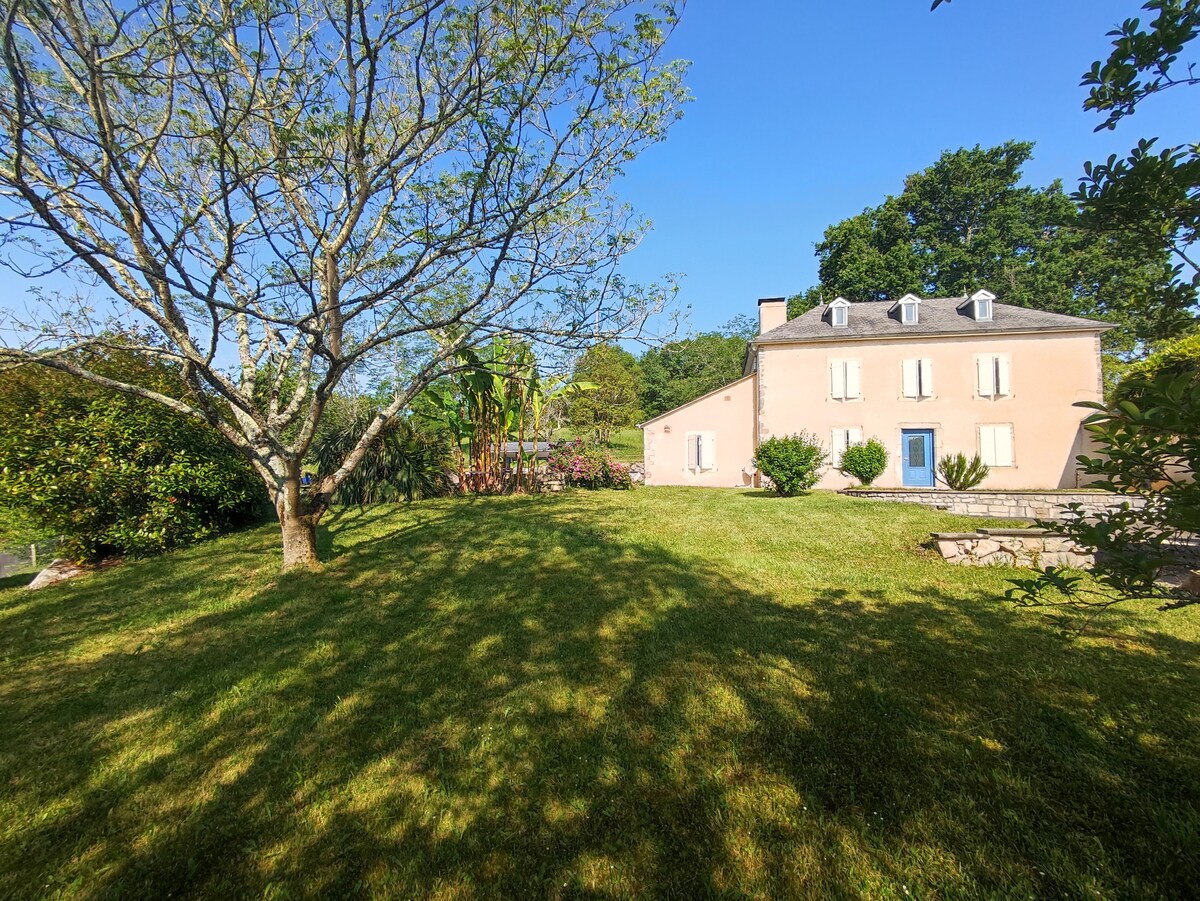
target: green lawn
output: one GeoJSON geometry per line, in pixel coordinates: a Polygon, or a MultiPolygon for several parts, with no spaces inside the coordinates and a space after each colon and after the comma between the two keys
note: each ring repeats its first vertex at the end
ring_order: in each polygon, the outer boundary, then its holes
{"type": "MultiPolygon", "coordinates": [[[[613,432],[606,446],[616,461],[624,463],[641,462],[644,457],[643,433],[641,429],[634,427],[613,432]]],[[[569,429],[562,429],[554,435],[554,441],[565,441],[572,440],[576,437],[576,433],[569,429]]]]}
{"type": "Polygon", "coordinates": [[[702,898],[1194,897],[1200,876],[1200,612],[1118,614],[1071,643],[1045,615],[1012,609],[999,599],[1010,571],[951,568],[918,547],[930,530],[962,528],[964,521],[920,508],[820,495],[783,501],[753,492],[645,488],[634,492],[426,502],[406,507],[343,511],[329,520],[324,571],[278,578],[275,530],[267,527],[37,593],[0,591],[0,897],[90,897],[702,898]]]}

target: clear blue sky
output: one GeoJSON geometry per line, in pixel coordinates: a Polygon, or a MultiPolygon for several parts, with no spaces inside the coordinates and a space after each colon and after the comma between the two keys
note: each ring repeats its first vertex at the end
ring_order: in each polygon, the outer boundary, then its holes
{"type": "Polygon", "coordinates": [[[817,282],[813,247],[827,226],[899,192],[905,175],[929,166],[944,149],[1016,139],[1036,141],[1035,157],[1024,173],[1029,184],[1044,185],[1059,177],[1073,191],[1085,161],[1127,151],[1142,136],[1180,143],[1195,140],[1200,90],[1183,88],[1156,97],[1112,132],[1092,133],[1102,118],[1081,108],[1087,92],[1078,82],[1093,60],[1108,56],[1107,31],[1127,17],[1138,15],[1143,0],[956,0],[930,13],[930,0],[689,0],[674,41],[675,55],[693,61],[689,83],[695,99],[667,139],[633,163],[621,188],[623,197],[654,222],[654,230],[627,260],[623,271],[635,279],[653,279],[668,271],[684,274],[680,302],[691,307],[690,326],[699,331],[718,327],[738,313],[754,315],[757,297],[794,294],[817,282]]]}

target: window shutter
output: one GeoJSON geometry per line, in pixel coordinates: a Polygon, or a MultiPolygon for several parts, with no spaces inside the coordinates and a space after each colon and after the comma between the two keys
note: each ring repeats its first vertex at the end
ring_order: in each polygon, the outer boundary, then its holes
{"type": "Polygon", "coordinates": [[[847,446],[847,431],[844,429],[833,429],[831,433],[831,464],[836,467],[840,465],[842,456],[847,446]]]}
{"type": "Polygon", "coordinates": [[[859,361],[855,360],[845,361],[846,372],[845,377],[845,396],[848,398],[859,398],[861,395],[861,365],[859,361]]]}
{"type": "Polygon", "coordinates": [[[715,435],[711,434],[700,437],[700,469],[712,469],[715,465],[715,435]]]}
{"type": "Polygon", "coordinates": [[[996,387],[995,358],[990,356],[980,356],[976,358],[978,392],[979,396],[988,397],[994,396],[996,387]]]}
{"type": "Polygon", "coordinates": [[[861,428],[851,428],[846,430],[846,440],[847,446],[852,446],[862,444],[862,432],[861,428]]]}
{"type": "Polygon", "coordinates": [[[701,440],[699,435],[692,435],[688,437],[688,467],[695,469],[700,469],[701,440]]]}
{"type": "Polygon", "coordinates": [[[835,399],[844,399],[846,396],[846,370],[844,361],[840,360],[832,360],[830,363],[830,374],[831,378],[830,385],[831,396],[835,399]]]}
{"type": "Polygon", "coordinates": [[[920,361],[913,359],[905,359],[902,364],[903,397],[908,398],[916,398],[920,396],[919,387],[920,389],[919,380],[920,375],[919,366],[920,361]]]}
{"type": "Polygon", "coordinates": [[[932,361],[928,358],[922,358],[919,362],[919,385],[920,389],[919,393],[921,397],[931,397],[933,393],[932,361]]]}
{"type": "Polygon", "coordinates": [[[983,425],[979,426],[980,444],[980,457],[986,465],[994,467],[1011,467],[1014,463],[1012,426],[1006,425],[983,425]]]}
{"type": "Polygon", "coordinates": [[[996,357],[996,394],[1002,396],[1008,396],[1011,392],[1011,367],[1009,357],[996,357]]]}
{"type": "Polygon", "coordinates": [[[1007,425],[994,426],[995,446],[995,465],[1001,467],[1011,467],[1013,463],[1013,439],[1011,426],[1007,425]]]}

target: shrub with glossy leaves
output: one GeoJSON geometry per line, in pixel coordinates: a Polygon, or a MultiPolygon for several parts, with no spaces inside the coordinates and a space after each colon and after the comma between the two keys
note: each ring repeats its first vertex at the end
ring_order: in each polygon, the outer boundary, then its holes
{"type": "Polygon", "coordinates": [[[872,437],[866,443],[849,446],[843,453],[840,466],[842,472],[856,479],[864,486],[869,486],[887,470],[888,455],[884,445],[872,437]]]}
{"type": "MultiPolygon", "coordinates": [[[[0,504],[20,510],[37,528],[61,535],[63,556],[86,561],[117,555],[145,556],[203,539],[256,519],[263,514],[266,493],[260,478],[211,425],[175,413],[155,402],[113,392],[70,376],[25,366],[0,375],[0,504]]],[[[133,357],[95,361],[94,368],[119,371],[157,390],[179,389],[168,367],[133,357]]]]}
{"type": "Polygon", "coordinates": [[[827,454],[815,437],[805,431],[794,435],[771,438],[761,443],[755,453],[755,461],[759,471],[769,479],[774,490],[782,496],[791,496],[810,490],[819,480],[821,467],[827,462],[827,454]]]}
{"type": "Polygon", "coordinates": [[[969,460],[962,452],[954,455],[947,455],[939,461],[938,470],[943,479],[951,489],[959,491],[969,490],[979,485],[990,474],[990,469],[977,454],[969,460]]]}

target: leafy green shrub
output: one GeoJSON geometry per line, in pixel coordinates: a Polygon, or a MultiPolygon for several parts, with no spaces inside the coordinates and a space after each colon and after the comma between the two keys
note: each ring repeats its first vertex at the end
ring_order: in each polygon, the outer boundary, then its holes
{"type": "Polygon", "coordinates": [[[968,460],[962,452],[954,455],[947,455],[940,460],[938,466],[939,473],[951,489],[961,491],[968,490],[977,486],[986,478],[991,470],[977,454],[968,460]]]}
{"type": "Polygon", "coordinates": [[[783,496],[791,496],[811,489],[820,478],[820,470],[827,460],[827,454],[814,436],[805,431],[790,436],[774,437],[761,443],[755,453],[755,461],[761,473],[768,478],[776,492],[783,496]]]}
{"type": "Polygon", "coordinates": [[[886,471],[889,457],[884,446],[878,440],[871,438],[864,444],[852,445],[843,452],[839,470],[856,479],[864,486],[869,486],[886,471]]]}
{"type": "MultiPolygon", "coordinates": [[[[213,427],[173,412],[158,403],[110,391],[58,372],[28,366],[0,374],[0,504],[20,510],[37,528],[62,535],[61,553],[77,560],[93,560],[114,555],[144,556],[203,539],[256,519],[264,512],[265,490],[260,478],[213,427]]],[[[164,391],[180,387],[172,372],[161,364],[130,357],[94,361],[93,368],[124,373],[125,377],[164,391]]]]}
{"type": "Polygon", "coordinates": [[[1169,342],[1143,360],[1129,367],[1114,390],[1112,397],[1115,402],[1127,400],[1143,405],[1143,397],[1148,391],[1156,397],[1160,390],[1153,387],[1161,376],[1188,375],[1194,390],[1200,389],[1200,332],[1169,342]]]}
{"type": "MultiPolygon", "coordinates": [[[[354,471],[339,487],[333,498],[334,503],[360,505],[419,499],[444,495],[450,492],[451,447],[445,436],[419,427],[409,420],[393,419],[385,427],[354,471]]],[[[376,412],[372,406],[335,411],[313,441],[309,457],[322,475],[336,471],[358,442],[376,412]]]]}
{"type": "Polygon", "coordinates": [[[562,476],[568,486],[596,489],[603,488],[628,489],[633,487],[628,467],[618,463],[604,448],[577,440],[551,448],[548,461],[548,471],[562,476]]]}

